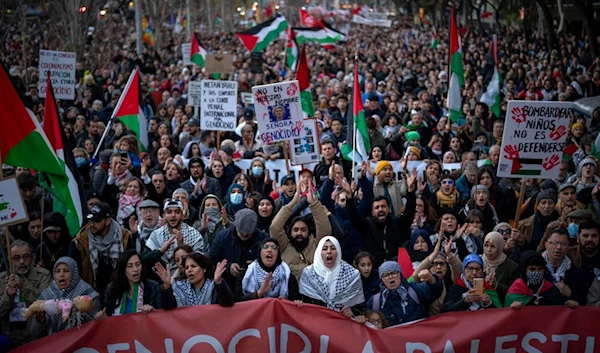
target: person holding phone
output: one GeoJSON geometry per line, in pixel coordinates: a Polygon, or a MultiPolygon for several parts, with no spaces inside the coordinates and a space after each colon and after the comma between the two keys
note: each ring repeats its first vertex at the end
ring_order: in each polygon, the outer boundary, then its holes
{"type": "Polygon", "coordinates": [[[494,288],[484,281],[484,263],[481,257],[476,254],[471,254],[465,257],[462,266],[462,273],[453,286],[448,291],[443,305],[442,312],[461,311],[473,311],[492,308],[501,308],[502,304],[498,295],[494,288]]]}

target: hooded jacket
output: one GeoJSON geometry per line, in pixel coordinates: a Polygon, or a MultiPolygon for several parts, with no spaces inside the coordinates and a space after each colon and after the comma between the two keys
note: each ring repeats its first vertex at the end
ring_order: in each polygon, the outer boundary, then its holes
{"type": "Polygon", "coordinates": [[[210,248],[214,241],[217,235],[222,231],[231,227],[233,223],[227,219],[224,225],[222,217],[216,225],[213,231],[211,233],[208,229],[202,233],[202,220],[205,209],[205,204],[208,199],[215,199],[218,203],[220,209],[224,206],[220,198],[216,195],[212,194],[208,194],[202,201],[198,215],[199,219],[194,222],[192,227],[198,230],[204,239],[206,243],[208,248],[210,248]]]}
{"type": "Polygon", "coordinates": [[[66,221],[63,215],[57,212],[53,212],[44,216],[44,228],[51,227],[58,227],[61,229],[61,233],[60,237],[56,243],[52,243],[48,238],[46,232],[42,235],[44,238],[42,243],[35,249],[35,255],[39,256],[41,246],[41,260],[44,264],[44,268],[51,272],[54,267],[55,262],[60,258],[68,255],[71,239],[66,221]]]}

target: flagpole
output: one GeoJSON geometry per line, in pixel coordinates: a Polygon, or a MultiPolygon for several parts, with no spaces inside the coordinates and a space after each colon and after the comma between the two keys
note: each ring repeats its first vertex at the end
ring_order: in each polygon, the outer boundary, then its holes
{"type": "MultiPolygon", "coordinates": [[[[352,180],[356,179],[356,156],[357,150],[356,152],[357,136],[357,128],[356,130],[357,124],[355,123],[354,122],[353,127],[352,156],[352,180]]],[[[355,56],[355,67],[354,74],[358,76],[358,49],[356,49],[355,56]]],[[[358,99],[363,99],[360,97],[352,97],[353,100],[358,99]]],[[[357,83],[357,77],[353,78],[357,83]]],[[[354,92],[356,92],[356,88],[353,88],[354,92]]],[[[353,107],[355,103],[353,102],[353,107]]]]}
{"type": "Polygon", "coordinates": [[[42,232],[40,235],[40,257],[38,262],[43,260],[42,259],[42,254],[43,234],[44,225],[45,205],[45,189],[46,188],[42,187],[41,202],[41,228],[42,232]]]}

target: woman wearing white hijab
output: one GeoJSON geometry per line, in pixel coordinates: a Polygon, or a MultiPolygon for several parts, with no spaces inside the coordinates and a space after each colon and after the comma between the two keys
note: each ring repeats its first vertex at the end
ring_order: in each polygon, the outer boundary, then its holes
{"type": "Polygon", "coordinates": [[[295,302],[300,308],[303,302],[327,307],[333,310],[342,312],[346,317],[353,317],[363,311],[365,301],[359,271],[341,259],[341,247],[337,239],[331,236],[326,236],[320,240],[317,246],[312,264],[304,269],[300,278],[299,287],[302,300],[295,302]]]}

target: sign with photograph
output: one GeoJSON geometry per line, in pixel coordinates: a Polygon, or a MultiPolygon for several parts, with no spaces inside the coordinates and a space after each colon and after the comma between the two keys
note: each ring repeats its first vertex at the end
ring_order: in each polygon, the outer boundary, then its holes
{"type": "Polygon", "coordinates": [[[314,119],[304,119],[304,128],[300,136],[291,140],[290,147],[290,159],[293,165],[316,163],[319,163],[319,148],[317,131],[314,119]]]}
{"type": "Polygon", "coordinates": [[[280,83],[252,87],[252,92],[258,127],[261,132],[260,138],[265,143],[277,142],[290,140],[298,138],[304,133],[304,126],[298,81],[288,81],[280,83]]]}

